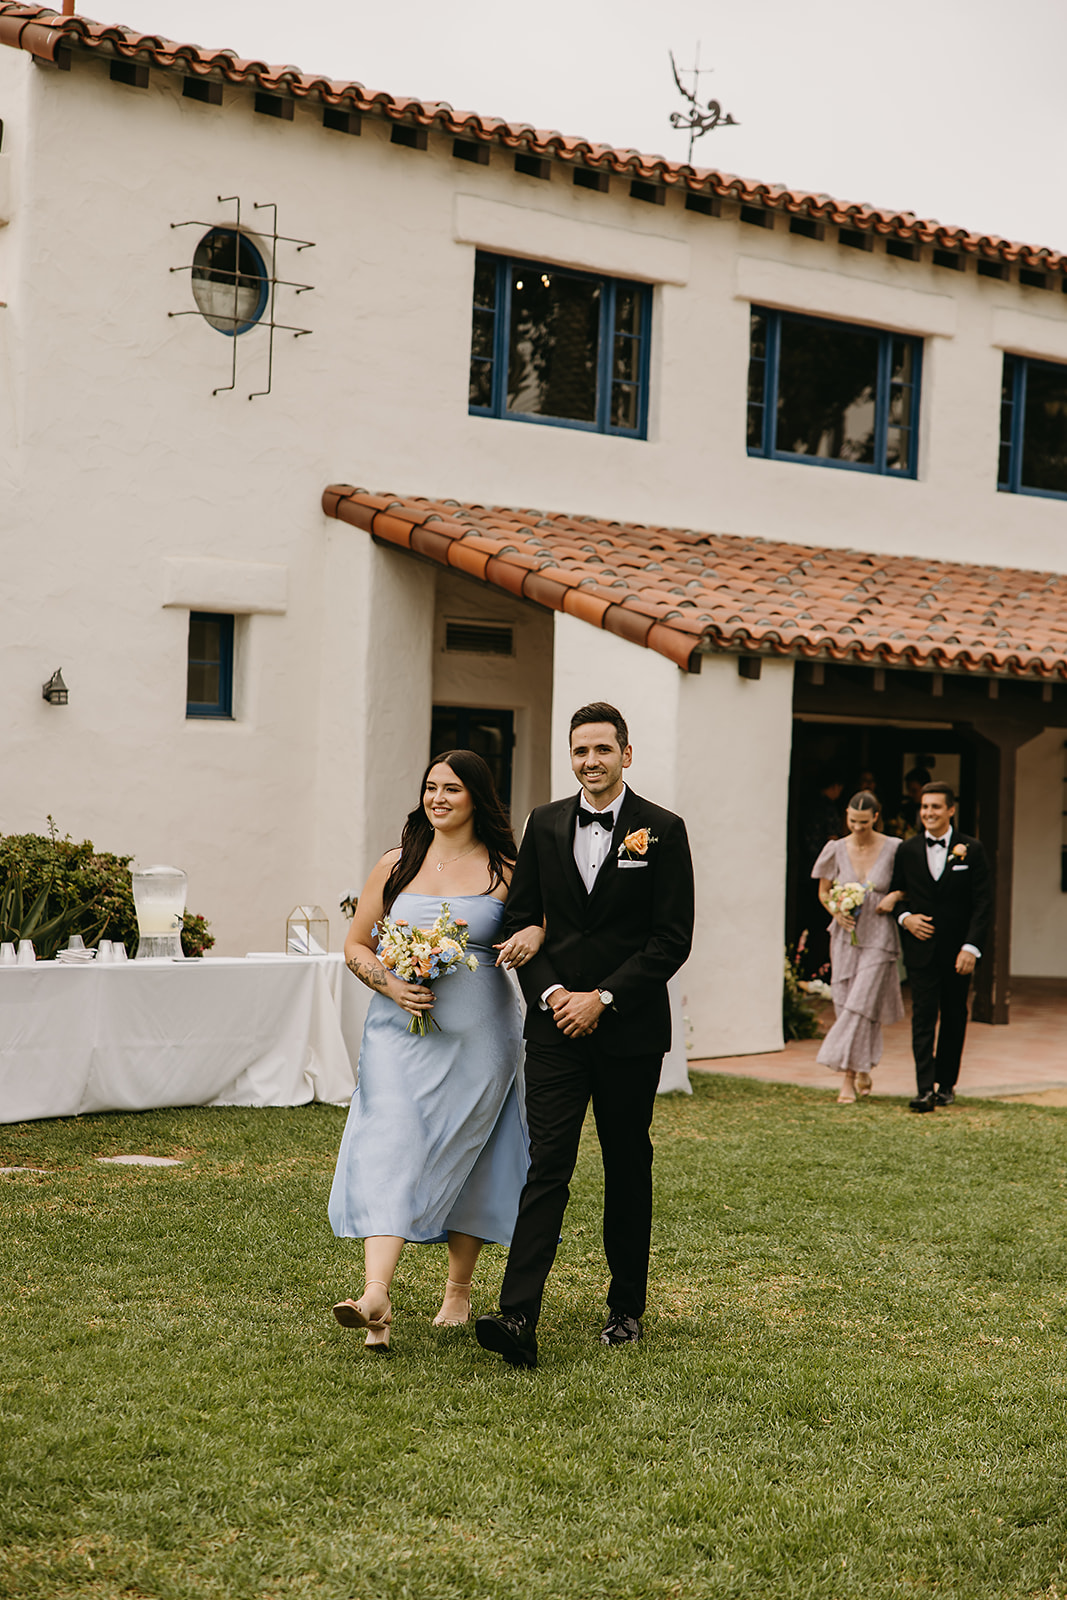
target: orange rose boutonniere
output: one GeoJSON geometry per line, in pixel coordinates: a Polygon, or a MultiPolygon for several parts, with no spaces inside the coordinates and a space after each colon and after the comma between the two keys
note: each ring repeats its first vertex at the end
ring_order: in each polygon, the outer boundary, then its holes
{"type": "Polygon", "coordinates": [[[619,859],[632,859],[646,856],[650,845],[659,841],[650,832],[647,827],[631,831],[624,839],[617,852],[619,859]]]}
{"type": "Polygon", "coordinates": [[[950,853],[951,858],[959,862],[965,861],[967,854],[967,845],[961,842],[955,845],[950,853]]]}

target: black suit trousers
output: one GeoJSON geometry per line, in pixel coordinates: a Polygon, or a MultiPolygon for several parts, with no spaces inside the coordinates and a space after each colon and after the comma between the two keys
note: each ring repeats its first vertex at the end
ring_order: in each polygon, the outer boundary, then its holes
{"type": "Polygon", "coordinates": [[[649,1133],[662,1062],[662,1055],[620,1056],[599,1046],[594,1035],[550,1045],[526,1043],[526,1104],[532,1160],[521,1200],[500,1296],[501,1311],[538,1321],[545,1282],[555,1257],[587,1107],[591,1098],[605,1172],[603,1240],[611,1278],[607,1301],[611,1309],[640,1317],[645,1310],[652,1216],[652,1145],[649,1133]]]}
{"type": "Polygon", "coordinates": [[[918,1092],[922,1096],[937,1087],[946,1092],[954,1088],[958,1078],[968,1017],[967,1008],[970,975],[955,972],[954,957],[936,956],[929,965],[907,969],[912,999],[912,1040],[918,1092]]]}

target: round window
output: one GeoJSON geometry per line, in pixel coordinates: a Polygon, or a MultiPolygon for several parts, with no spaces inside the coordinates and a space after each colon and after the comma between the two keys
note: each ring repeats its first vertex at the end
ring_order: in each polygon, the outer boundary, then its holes
{"type": "Polygon", "coordinates": [[[266,266],[260,253],[246,236],[231,228],[218,227],[210,230],[200,241],[194,255],[192,270],[192,293],[198,309],[213,328],[228,336],[238,335],[252,328],[261,317],[267,302],[268,278],[266,266]]]}

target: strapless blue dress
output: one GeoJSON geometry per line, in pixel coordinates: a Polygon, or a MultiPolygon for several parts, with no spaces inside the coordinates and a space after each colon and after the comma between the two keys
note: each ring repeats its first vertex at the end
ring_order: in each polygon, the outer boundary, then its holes
{"type": "MultiPolygon", "coordinates": [[[[498,899],[483,895],[449,897],[452,915],[468,919],[468,952],[480,960],[477,971],[462,969],[434,983],[434,1017],[441,1029],[425,1036],[408,1033],[409,1016],[379,992],[372,997],[362,1037],[357,1083],[340,1149],[329,1202],[329,1220],[337,1237],[397,1236],[413,1242],[438,1242],[452,1230],[509,1245],[529,1161],[522,1088],[522,1029],[519,1001],[512,981],[495,963],[503,905],[498,899]]],[[[416,926],[429,927],[441,909],[441,897],[402,892],[390,912],[416,926]]]]}

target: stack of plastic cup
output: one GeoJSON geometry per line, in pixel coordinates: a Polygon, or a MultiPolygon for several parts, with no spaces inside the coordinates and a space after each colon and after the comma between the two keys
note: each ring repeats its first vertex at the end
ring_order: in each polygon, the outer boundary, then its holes
{"type": "Polygon", "coordinates": [[[35,964],[37,959],[35,949],[31,939],[21,939],[18,944],[17,965],[23,966],[35,964]]]}

